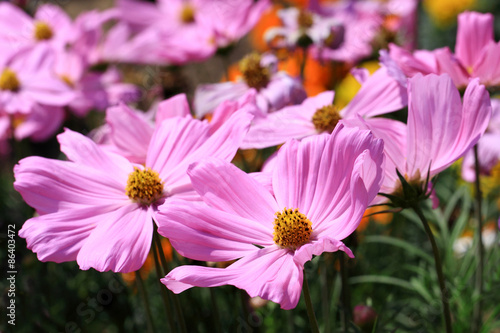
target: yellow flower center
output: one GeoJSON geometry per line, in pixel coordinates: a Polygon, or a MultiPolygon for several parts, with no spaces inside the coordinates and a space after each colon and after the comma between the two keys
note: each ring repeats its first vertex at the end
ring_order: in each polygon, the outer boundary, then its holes
{"type": "Polygon", "coordinates": [[[273,241],[282,248],[294,250],[309,242],[312,231],[312,223],[307,217],[296,209],[294,210],[285,208],[282,212],[277,212],[274,224],[273,241]]]}
{"type": "Polygon", "coordinates": [[[15,72],[8,68],[5,68],[1,74],[0,77],[0,90],[4,90],[15,91],[19,90],[20,86],[20,83],[15,72]]]}
{"type": "Polygon", "coordinates": [[[189,4],[185,4],[182,9],[181,12],[181,21],[186,24],[192,23],[195,22],[195,9],[189,4]]]}
{"type": "Polygon", "coordinates": [[[126,189],[126,195],[135,202],[144,205],[149,205],[160,199],[163,195],[163,183],[160,178],[158,173],[148,168],[141,170],[134,166],[134,171],[129,174],[126,189]]]}
{"type": "Polygon", "coordinates": [[[51,28],[47,23],[41,21],[35,23],[34,35],[36,40],[38,41],[47,40],[51,39],[53,35],[53,32],[51,28]]]}
{"type": "Polygon", "coordinates": [[[311,27],[312,26],[314,22],[312,13],[308,11],[302,10],[300,10],[297,19],[297,24],[298,24],[300,28],[306,29],[311,27]]]}
{"type": "Polygon", "coordinates": [[[312,117],[312,121],[316,129],[320,132],[326,132],[330,133],[333,131],[337,124],[342,118],[337,110],[336,106],[332,105],[327,105],[317,110],[312,117]]]}
{"type": "Polygon", "coordinates": [[[270,80],[270,73],[268,68],[261,66],[261,56],[256,53],[252,53],[243,58],[239,63],[239,67],[244,79],[248,86],[254,88],[258,90],[262,88],[266,87],[270,80]]]}

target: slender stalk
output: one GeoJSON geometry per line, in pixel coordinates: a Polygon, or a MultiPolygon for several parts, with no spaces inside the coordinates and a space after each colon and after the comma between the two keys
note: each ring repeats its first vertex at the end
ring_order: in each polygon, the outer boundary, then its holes
{"type": "Polygon", "coordinates": [[[155,332],[154,328],[152,316],[150,308],[149,300],[145,289],[144,283],[140,274],[139,271],[135,271],[135,272],[137,287],[141,296],[143,300],[146,312],[147,320],[148,332],[155,332]]]}
{"type": "Polygon", "coordinates": [[[304,84],[305,78],[305,70],[307,58],[307,47],[303,47],[302,49],[301,47],[302,52],[302,56],[300,66],[300,77],[302,84],[304,84]]]}
{"type": "Polygon", "coordinates": [[[341,296],[343,305],[342,318],[343,324],[343,328],[344,332],[348,332],[349,323],[350,323],[352,315],[352,311],[350,299],[350,291],[348,279],[348,273],[346,265],[346,261],[344,252],[338,251],[339,257],[341,279],[342,285],[341,296]]]}
{"type": "MultiPolygon", "coordinates": [[[[187,333],[187,330],[182,309],[178,297],[174,294],[167,290],[167,293],[172,301],[173,301],[174,307],[176,311],[180,330],[183,333],[187,333]]],[[[168,264],[166,259],[164,253],[159,235],[156,226],[153,235],[159,254],[160,258],[163,268],[163,273],[166,274],[169,270],[168,264]]]]}
{"type": "Polygon", "coordinates": [[[216,300],[214,289],[215,288],[208,288],[210,292],[211,301],[212,307],[211,311],[214,324],[214,328],[216,332],[221,333],[222,331],[221,323],[220,318],[218,307],[216,300]]]}
{"type": "Polygon", "coordinates": [[[472,330],[474,332],[479,332],[482,320],[482,301],[483,283],[484,261],[484,254],[482,234],[482,229],[483,225],[481,208],[482,204],[482,196],[480,182],[480,167],[477,144],[474,146],[475,168],[475,191],[476,209],[477,231],[476,229],[477,244],[478,266],[476,272],[476,278],[475,285],[476,293],[480,296],[476,303],[474,303],[473,313],[472,330]]]}
{"type": "Polygon", "coordinates": [[[442,269],[442,263],[439,252],[436,242],[429,225],[418,204],[413,204],[411,208],[413,209],[420,219],[423,225],[431,244],[434,256],[436,270],[438,277],[439,284],[441,292],[441,298],[443,309],[444,320],[445,320],[446,333],[452,333],[451,311],[449,305],[449,293],[446,287],[445,281],[442,269]]]}
{"type": "Polygon", "coordinates": [[[153,243],[153,253],[155,265],[155,269],[157,276],[157,280],[160,287],[160,291],[162,299],[168,320],[170,329],[170,332],[174,332],[175,328],[175,323],[174,319],[172,315],[172,310],[167,295],[166,287],[162,284],[160,280],[164,277],[160,264],[157,251],[158,249],[154,240],[153,243]]]}
{"type": "Polygon", "coordinates": [[[319,329],[312,303],[306,274],[304,269],[303,274],[303,293],[309,319],[310,323],[311,332],[314,333],[319,333],[319,329]]]}

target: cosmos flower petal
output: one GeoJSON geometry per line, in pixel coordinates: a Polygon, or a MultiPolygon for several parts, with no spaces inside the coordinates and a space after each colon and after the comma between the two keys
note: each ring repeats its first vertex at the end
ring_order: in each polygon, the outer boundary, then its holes
{"type": "Polygon", "coordinates": [[[467,67],[474,67],[481,50],[491,41],[493,40],[493,15],[474,12],[464,12],[458,16],[458,24],[456,42],[455,53],[460,62],[467,67]]]}
{"type": "Polygon", "coordinates": [[[353,117],[356,113],[364,117],[371,117],[399,110],[407,105],[407,92],[405,87],[397,80],[390,75],[387,67],[380,67],[373,75],[369,76],[363,84],[358,92],[345,108],[340,112],[343,118],[353,117]]]}
{"type": "MultiPolygon", "coordinates": [[[[355,172],[353,171],[358,160],[361,155],[366,159],[366,163],[372,159],[380,164],[382,160],[383,144],[381,140],[374,139],[372,133],[354,128],[347,128],[339,124],[331,135],[323,135],[304,139],[300,144],[295,141],[290,141],[278,152],[277,163],[273,177],[273,187],[278,205],[289,208],[297,208],[313,222],[313,230],[322,229],[321,223],[330,223],[345,214],[351,214],[350,209],[353,203],[350,193],[355,172]]],[[[363,191],[373,199],[378,190],[382,176],[380,165],[374,169],[375,174],[363,173],[367,178],[367,184],[363,191]]],[[[350,223],[349,217],[346,217],[337,223],[350,223]]],[[[365,168],[361,164],[356,168],[365,168]]]]}
{"type": "Polygon", "coordinates": [[[101,214],[105,214],[111,208],[105,207],[92,206],[81,208],[61,211],[32,218],[26,221],[19,232],[19,236],[26,239],[27,247],[37,254],[38,259],[41,261],[63,262],[76,260],[78,252],[87,238],[95,227],[101,220],[101,214]]]}
{"type": "Polygon", "coordinates": [[[262,226],[266,226],[264,230],[271,230],[272,222],[274,219],[274,215],[279,209],[271,193],[261,184],[231,163],[213,158],[208,158],[202,162],[190,166],[188,173],[194,188],[207,204],[217,209],[232,213],[238,216],[260,222],[262,226]]]}
{"type": "Polygon", "coordinates": [[[34,156],[23,159],[14,168],[15,179],[14,188],[22,195],[24,200],[40,214],[52,213],[60,210],[80,208],[86,206],[100,206],[105,205],[118,206],[128,199],[125,194],[125,184],[113,183],[102,173],[91,168],[74,163],[65,161],[52,160],[34,156]]]}
{"type": "Polygon", "coordinates": [[[123,157],[119,155],[105,151],[89,138],[79,133],[66,129],[65,129],[64,133],[58,135],[57,138],[60,143],[62,152],[67,156],[69,160],[79,165],[86,166],[98,170],[107,171],[110,178],[115,180],[117,184],[124,186],[127,182],[129,173],[133,171],[132,164],[123,157]]]}
{"type": "MultiPolygon", "coordinates": [[[[182,255],[191,259],[207,261],[225,261],[234,260],[254,252],[257,248],[254,244],[261,246],[273,245],[272,236],[272,231],[267,228],[259,221],[255,221],[229,213],[213,209],[203,203],[182,201],[176,201],[159,207],[159,212],[154,215],[159,227],[158,232],[169,239],[173,247],[182,255]]],[[[267,225],[272,226],[272,220],[267,225]]]]}
{"type": "Polygon", "coordinates": [[[179,94],[163,101],[158,104],[158,110],[156,116],[156,123],[159,124],[165,119],[177,116],[184,117],[191,114],[190,111],[189,104],[187,98],[185,94],[179,94]]]}
{"type": "Polygon", "coordinates": [[[86,270],[92,268],[102,272],[110,270],[114,272],[126,273],[138,270],[144,263],[150,249],[153,232],[153,227],[152,214],[150,208],[141,208],[135,205],[128,205],[119,209],[100,216],[100,220],[83,245],[77,256],[77,262],[82,270],[86,270]]]}
{"type": "Polygon", "coordinates": [[[348,254],[349,257],[354,258],[352,251],[342,242],[336,239],[331,238],[327,237],[323,237],[317,241],[314,241],[306,244],[297,249],[294,255],[294,261],[299,265],[304,265],[306,262],[311,260],[313,256],[317,256],[322,254],[324,252],[335,252],[341,250],[348,254]]]}
{"type": "Polygon", "coordinates": [[[106,111],[106,123],[109,125],[111,132],[109,136],[112,143],[124,157],[135,163],[144,163],[147,151],[154,127],[143,117],[136,113],[125,104],[120,104],[120,105],[108,108],[106,111]]]}
{"type": "MultiPolygon", "coordinates": [[[[164,140],[163,134],[155,135],[148,154],[148,160],[146,164],[159,172],[162,179],[168,179],[168,186],[173,188],[179,186],[185,186],[190,183],[189,179],[186,172],[189,165],[206,157],[214,157],[229,161],[233,158],[241,144],[248,130],[251,120],[253,116],[247,112],[241,111],[232,115],[225,124],[224,124],[213,133],[209,133],[210,131],[208,124],[202,123],[207,127],[200,131],[190,131],[187,133],[182,133],[182,136],[171,137],[171,141],[164,140]],[[168,163],[161,162],[165,155],[170,153],[168,163]],[[170,146],[167,144],[172,144],[176,149],[169,150],[164,148],[170,146]],[[195,143],[190,146],[182,144],[190,141],[195,143]],[[154,160],[157,155],[160,157],[154,160]],[[182,159],[175,156],[182,156],[182,159]],[[153,156],[150,161],[149,156],[153,156]]],[[[190,122],[201,122],[191,118],[190,122]]],[[[170,120],[165,120],[163,124],[168,123],[170,120]]]]}
{"type": "Polygon", "coordinates": [[[478,58],[474,67],[472,75],[475,77],[479,77],[481,82],[482,83],[489,86],[495,86],[500,84],[500,59],[498,55],[500,51],[500,42],[490,41],[483,49],[478,58]]]}
{"type": "Polygon", "coordinates": [[[276,247],[260,249],[253,254],[241,259],[225,269],[191,266],[185,266],[174,268],[162,281],[172,292],[179,293],[194,286],[203,287],[211,287],[225,285],[232,285],[245,290],[252,297],[258,296],[280,304],[282,309],[293,309],[297,304],[301,295],[303,276],[303,267],[295,263],[291,254],[276,247]]]}

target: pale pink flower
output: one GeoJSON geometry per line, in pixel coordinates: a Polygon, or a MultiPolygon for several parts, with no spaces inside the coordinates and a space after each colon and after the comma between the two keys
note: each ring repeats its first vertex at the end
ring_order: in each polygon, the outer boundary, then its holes
{"type": "Polygon", "coordinates": [[[18,7],[9,3],[3,2],[0,5],[0,44],[3,49],[16,52],[26,48],[30,48],[42,43],[46,43],[56,47],[63,47],[70,39],[71,20],[67,14],[59,7],[51,4],[45,4],[38,7],[34,18],[31,17],[18,7]]]}
{"type": "Polygon", "coordinates": [[[304,264],[314,256],[325,252],[344,251],[352,257],[352,253],[341,241],[356,229],[367,206],[377,193],[382,179],[383,143],[368,132],[338,126],[331,135],[326,134],[305,139],[300,142],[293,140],[288,142],[280,149],[272,178],[272,191],[233,165],[213,158],[193,165],[188,171],[194,187],[206,204],[179,202],[171,209],[161,209],[158,216],[159,232],[170,239],[172,244],[183,256],[202,261],[221,261],[238,260],[225,269],[195,266],[182,266],[174,269],[161,281],[176,294],[194,286],[207,287],[230,285],[246,290],[251,297],[259,296],[280,304],[283,309],[293,309],[298,303],[302,287],[304,264]],[[282,218],[281,229],[275,224],[278,218],[282,218]],[[298,219],[294,227],[290,220],[293,216],[298,219]]]}
{"type": "Polygon", "coordinates": [[[500,53],[500,42],[495,42],[493,36],[493,15],[473,12],[464,12],[458,16],[458,28],[455,55],[446,47],[430,51],[421,50],[411,53],[393,44],[389,45],[391,58],[398,64],[407,76],[412,77],[417,73],[428,74],[432,73],[449,75],[457,87],[466,88],[470,78],[479,78],[481,84],[492,87],[500,84],[500,63],[497,58],[500,53]]]}
{"type": "MultiPolygon", "coordinates": [[[[242,149],[257,148],[263,148],[278,145],[292,138],[299,139],[309,136],[319,134],[325,131],[332,131],[336,124],[341,121],[359,116],[369,118],[401,109],[407,104],[407,96],[406,87],[390,75],[386,67],[382,67],[369,77],[367,71],[359,70],[352,71],[362,83],[362,87],[349,104],[343,110],[339,110],[333,105],[334,91],[328,91],[306,99],[299,105],[288,106],[272,113],[256,115],[242,145],[242,149]]],[[[373,120],[373,126],[379,124],[378,120],[373,120]]]]}
{"type": "MultiPolygon", "coordinates": [[[[484,134],[478,142],[477,145],[480,170],[480,175],[490,175],[493,168],[500,163],[500,100],[496,98],[491,98],[492,112],[491,119],[484,134]]],[[[475,159],[473,150],[469,150],[464,157],[462,164],[462,178],[469,182],[475,182],[475,159]]]]}
{"type": "MultiPolygon", "coordinates": [[[[385,177],[381,192],[388,194],[392,194],[401,186],[395,170],[397,168],[410,184],[422,187],[424,183],[448,167],[466,153],[482,136],[488,124],[491,114],[489,95],[484,86],[480,85],[478,79],[473,79],[467,87],[462,103],[458,90],[448,75],[437,76],[433,74],[425,76],[418,74],[409,80],[408,87],[408,119],[405,133],[392,126],[386,127],[395,129],[391,132],[378,131],[375,135],[383,139],[388,144],[385,151],[388,160],[385,177]]],[[[384,119],[378,121],[390,121],[384,119]]],[[[367,127],[372,128],[368,123],[367,127]]]]}
{"type": "Polygon", "coordinates": [[[240,98],[251,89],[256,89],[257,93],[255,98],[258,108],[264,113],[272,112],[280,109],[286,106],[301,103],[307,96],[305,91],[299,80],[290,76],[285,72],[277,70],[277,59],[274,55],[266,54],[260,56],[256,54],[250,54],[239,63],[242,68],[243,75],[238,81],[199,85],[195,91],[194,106],[196,115],[201,118],[206,114],[211,112],[221,103],[228,100],[236,100],[240,98]]]}
{"type": "Polygon", "coordinates": [[[208,123],[186,117],[176,117],[165,120],[156,128],[148,148],[145,165],[133,164],[124,157],[104,150],[88,138],[78,133],[68,130],[58,136],[62,151],[70,161],[51,160],[39,157],[29,157],[22,160],[14,168],[15,177],[14,188],[23,195],[24,200],[36,210],[39,216],[27,220],[18,234],[27,240],[28,248],[33,250],[41,261],[63,262],[76,260],[81,269],[94,268],[99,271],[128,272],[138,270],[143,264],[149,251],[153,232],[153,224],[157,219],[159,206],[170,207],[173,198],[200,200],[193,188],[186,172],[189,165],[207,156],[216,156],[228,162],[232,159],[249,125],[251,117],[246,113],[237,113],[216,132],[210,135],[208,123]]]}

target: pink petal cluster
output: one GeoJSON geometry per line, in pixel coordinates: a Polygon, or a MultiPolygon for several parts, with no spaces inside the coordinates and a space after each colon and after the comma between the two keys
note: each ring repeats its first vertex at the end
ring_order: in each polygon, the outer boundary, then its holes
{"type": "Polygon", "coordinates": [[[186,172],[189,165],[205,157],[212,156],[227,161],[232,159],[247,130],[252,116],[245,112],[235,113],[222,127],[212,133],[207,122],[197,120],[189,116],[164,119],[156,128],[146,149],[144,165],[132,163],[122,156],[104,149],[85,136],[68,130],[58,136],[62,152],[68,157],[68,161],[52,160],[34,156],[23,159],[14,169],[16,179],[14,187],[28,204],[35,208],[39,216],[27,220],[18,234],[27,240],[28,247],[36,253],[41,261],[63,262],[76,260],[81,269],[94,268],[99,271],[129,272],[137,270],[142,266],[149,251],[153,232],[153,222],[157,221],[159,207],[172,207],[173,199],[200,200],[193,188],[186,172]],[[162,186],[161,194],[154,201],[147,204],[135,200],[127,194],[128,181],[135,170],[145,170],[149,168],[158,173],[162,186]]]}
{"type": "MultiPolygon", "coordinates": [[[[292,77],[283,71],[278,71],[277,66],[277,59],[274,55],[268,54],[264,54],[260,59],[261,66],[268,69],[270,74],[270,79],[266,86],[257,90],[255,97],[255,103],[262,113],[272,112],[280,109],[286,106],[301,103],[307,96],[306,92],[298,79],[292,77]]],[[[195,113],[198,117],[202,117],[208,113],[213,112],[215,108],[225,101],[233,101],[237,100],[254,88],[250,87],[241,77],[237,82],[227,82],[212,84],[204,84],[200,85],[196,88],[194,100],[195,113]]]]}
{"type": "Polygon", "coordinates": [[[253,1],[219,0],[212,1],[196,0],[160,0],[157,4],[153,4],[132,0],[120,0],[117,7],[118,15],[121,21],[110,33],[109,44],[106,52],[108,59],[130,62],[170,64],[180,65],[188,62],[205,60],[214,54],[218,48],[226,48],[244,36],[256,23],[262,13],[270,6],[270,0],[253,1]],[[112,45],[117,46],[114,51],[112,45]]]}
{"type": "Polygon", "coordinates": [[[383,173],[383,141],[373,138],[370,132],[345,128],[340,125],[331,133],[304,139],[300,142],[293,140],[288,142],[280,149],[271,179],[272,189],[227,162],[212,158],[192,165],[188,171],[194,188],[203,199],[204,203],[177,202],[171,209],[160,208],[158,216],[159,232],[170,239],[172,244],[182,255],[196,260],[217,261],[238,260],[225,269],[194,266],[182,266],[174,269],[161,281],[174,292],[179,293],[193,286],[212,287],[230,284],[245,290],[251,297],[258,296],[279,303],[284,310],[294,308],[298,303],[302,287],[304,265],[313,255],[340,250],[344,251],[352,257],[352,253],[341,241],[356,229],[367,206],[378,193],[383,173]],[[280,247],[273,239],[273,224],[277,214],[285,209],[297,209],[312,222],[312,234],[307,242],[294,249],[280,247]]]}
{"type": "Polygon", "coordinates": [[[431,73],[440,74],[446,73],[450,76],[457,87],[464,88],[468,83],[470,78],[479,78],[481,84],[491,87],[500,85],[500,64],[497,57],[500,52],[500,42],[495,42],[493,34],[493,15],[474,12],[464,12],[458,16],[458,26],[455,53],[454,55],[447,46],[432,51],[420,50],[411,53],[394,45],[390,45],[390,56],[401,68],[406,75],[411,77],[418,73],[427,74],[431,73]]]}
{"type": "MultiPolygon", "coordinates": [[[[334,91],[328,91],[306,99],[299,105],[288,106],[268,114],[257,114],[253,121],[249,132],[242,145],[242,149],[257,148],[263,148],[278,145],[292,138],[299,139],[321,133],[315,126],[313,122],[313,116],[321,108],[332,105],[334,97],[334,91]]],[[[360,79],[362,86],[359,91],[345,108],[339,111],[342,121],[362,116],[375,127],[380,123],[377,119],[370,119],[376,116],[398,110],[406,106],[407,102],[407,96],[406,87],[393,77],[385,67],[382,67],[370,76],[363,70],[354,70],[354,75],[360,79]]]]}

